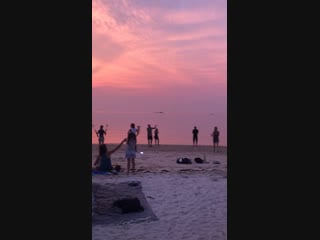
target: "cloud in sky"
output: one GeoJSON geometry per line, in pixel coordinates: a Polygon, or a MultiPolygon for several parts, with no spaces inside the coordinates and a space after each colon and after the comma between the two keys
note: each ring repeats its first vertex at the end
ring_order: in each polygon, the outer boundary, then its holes
{"type": "Polygon", "coordinates": [[[165,86],[171,83],[191,84],[195,85],[203,82],[226,82],[226,3],[222,1],[157,1],[93,0],[93,87],[104,86],[122,86],[128,88],[141,88],[153,86],[165,86]]]}

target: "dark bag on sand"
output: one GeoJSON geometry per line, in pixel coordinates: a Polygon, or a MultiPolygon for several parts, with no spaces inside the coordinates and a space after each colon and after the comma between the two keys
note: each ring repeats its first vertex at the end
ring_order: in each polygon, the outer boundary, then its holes
{"type": "Polygon", "coordinates": [[[119,165],[117,165],[113,168],[118,172],[121,170],[121,166],[119,165]]]}
{"type": "Polygon", "coordinates": [[[187,158],[178,158],[176,162],[179,164],[192,164],[192,163],[191,159],[187,158]]]}
{"type": "Polygon", "coordinates": [[[114,202],[113,205],[121,209],[123,214],[126,213],[135,212],[139,212],[144,211],[144,208],[142,207],[138,198],[124,198],[126,199],[121,199],[114,202]]]}
{"type": "Polygon", "coordinates": [[[198,157],[197,157],[193,159],[195,160],[194,161],[197,163],[204,163],[204,160],[198,157]]]}

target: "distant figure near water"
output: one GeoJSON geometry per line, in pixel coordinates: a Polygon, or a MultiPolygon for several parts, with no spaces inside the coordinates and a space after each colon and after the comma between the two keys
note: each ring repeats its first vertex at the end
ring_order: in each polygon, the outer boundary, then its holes
{"type": "Polygon", "coordinates": [[[154,137],[155,141],[155,145],[158,145],[159,147],[159,136],[158,133],[159,135],[159,131],[157,127],[158,126],[155,126],[154,137]]]}
{"type": "Polygon", "coordinates": [[[107,128],[105,131],[102,124],[101,126],[100,124],[100,129],[97,131],[96,129],[95,132],[98,138],[98,141],[99,145],[105,144],[104,143],[104,142],[106,134],[107,128]]]}
{"type": "Polygon", "coordinates": [[[193,145],[198,145],[198,134],[199,132],[196,126],[195,126],[192,132],[193,134],[193,145]]]}
{"type": "Polygon", "coordinates": [[[217,127],[215,125],[214,130],[211,135],[213,138],[213,149],[214,151],[218,151],[219,141],[219,134],[220,134],[217,127]]]}
{"type": "Polygon", "coordinates": [[[151,126],[149,123],[147,129],[147,134],[148,144],[151,148],[152,144],[153,138],[152,130],[156,128],[155,127],[151,127],[151,126]]]}

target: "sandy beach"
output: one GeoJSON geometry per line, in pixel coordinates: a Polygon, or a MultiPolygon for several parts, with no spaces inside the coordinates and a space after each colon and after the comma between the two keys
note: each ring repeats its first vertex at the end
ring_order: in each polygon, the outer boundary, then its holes
{"type": "MultiPolygon", "coordinates": [[[[136,160],[136,172],[128,175],[125,171],[126,166],[125,151],[125,143],[117,152],[112,155],[112,164],[120,165],[123,170],[116,175],[92,175],[92,184],[103,186],[124,184],[128,182],[140,182],[143,197],[146,201],[146,207],[156,218],[152,219],[138,214],[130,213],[126,215],[129,220],[120,222],[112,221],[92,225],[92,239],[97,240],[109,239],[114,240],[139,240],[143,239],[162,240],[168,239],[175,240],[227,240],[227,147],[220,147],[218,152],[213,152],[212,146],[172,145],[164,145],[148,147],[147,145],[138,145],[138,154],[136,160]],[[192,164],[179,164],[175,161],[180,157],[192,159],[192,164]],[[205,163],[198,164],[193,160],[197,157],[205,159],[205,163]]],[[[98,152],[98,145],[92,145],[92,163],[98,152]]],[[[113,149],[116,145],[107,143],[108,149],[113,149]]]]}

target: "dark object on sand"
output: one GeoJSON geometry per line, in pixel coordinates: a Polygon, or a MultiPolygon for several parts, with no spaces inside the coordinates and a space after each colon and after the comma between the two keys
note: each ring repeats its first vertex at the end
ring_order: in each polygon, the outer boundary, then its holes
{"type": "Polygon", "coordinates": [[[218,161],[214,161],[213,164],[220,164],[220,162],[218,161]]]}
{"type": "MultiPolygon", "coordinates": [[[[108,183],[100,184],[92,182],[93,201],[92,208],[92,226],[114,224],[137,223],[155,221],[159,220],[153,211],[149,203],[148,202],[149,198],[146,198],[142,190],[142,186],[141,182],[137,181],[124,181],[126,182],[114,183],[108,183]],[[121,208],[114,206],[115,201],[128,198],[130,199],[135,198],[139,198],[140,204],[144,210],[139,212],[133,212],[130,214],[123,214],[121,208]],[[139,186],[129,186],[128,184],[132,182],[139,183],[139,186]]],[[[117,204],[121,205],[121,202],[118,202],[117,204]]]]}
{"type": "Polygon", "coordinates": [[[178,158],[176,162],[179,164],[192,164],[192,163],[191,159],[187,158],[178,158]]]}
{"type": "Polygon", "coordinates": [[[117,165],[114,167],[115,171],[120,172],[121,168],[121,166],[119,165],[117,165]]]}
{"type": "Polygon", "coordinates": [[[144,211],[144,208],[142,207],[138,198],[126,198],[118,200],[113,203],[113,206],[117,207],[121,209],[123,214],[127,213],[136,212],[140,212],[144,211]]]}
{"type": "Polygon", "coordinates": [[[204,163],[204,160],[198,157],[197,157],[193,159],[195,160],[194,161],[197,163],[204,163]]]}
{"type": "Polygon", "coordinates": [[[131,182],[127,184],[130,186],[139,186],[140,184],[140,182],[131,182]]]}

